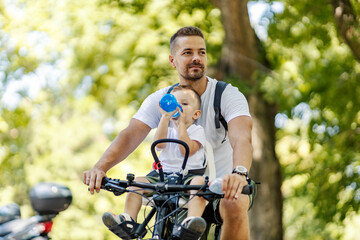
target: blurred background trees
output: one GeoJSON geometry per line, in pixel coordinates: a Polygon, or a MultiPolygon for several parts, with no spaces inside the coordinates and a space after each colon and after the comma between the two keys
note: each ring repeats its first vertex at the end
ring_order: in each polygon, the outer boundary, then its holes
{"type": "MultiPolygon", "coordinates": [[[[123,199],[104,192],[91,197],[82,181],[82,172],[92,167],[119,131],[124,128],[145,97],[155,90],[176,82],[176,72],[168,65],[169,38],[180,27],[193,24],[204,31],[208,46],[209,75],[232,83],[248,96],[255,122],[253,177],[262,182],[259,188],[258,201],[251,213],[252,236],[256,239],[267,236],[277,239],[355,239],[356,230],[359,226],[360,114],[359,18],[359,0],[341,1],[254,1],[246,4],[241,1],[211,1],[179,1],[167,0],[157,1],[129,0],[108,1],[86,0],[69,1],[23,0],[2,0],[0,7],[0,205],[14,201],[21,205],[24,217],[32,214],[27,195],[30,187],[40,181],[61,182],[70,187],[74,194],[74,201],[70,208],[57,217],[53,230],[53,239],[117,239],[101,224],[101,216],[104,211],[122,212],[123,199]],[[243,13],[237,21],[230,21],[237,10],[243,13]],[[247,35],[237,35],[236,29],[245,30],[247,35]],[[242,69],[252,70],[245,75],[242,69]]],[[[109,176],[124,178],[127,172],[144,175],[151,166],[149,146],[152,140],[151,135],[130,157],[109,172],[109,176]]]]}

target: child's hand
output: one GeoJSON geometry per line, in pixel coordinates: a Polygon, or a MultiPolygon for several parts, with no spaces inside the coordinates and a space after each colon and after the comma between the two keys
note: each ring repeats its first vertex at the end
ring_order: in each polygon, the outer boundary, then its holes
{"type": "Polygon", "coordinates": [[[175,112],[178,111],[179,113],[179,117],[177,118],[171,118],[171,119],[176,127],[180,127],[178,126],[183,125],[185,126],[185,113],[181,111],[179,107],[178,106],[175,112]]]}
{"type": "Polygon", "coordinates": [[[159,109],[162,116],[163,117],[169,120],[173,117],[172,116],[176,113],[176,110],[172,111],[173,112],[168,112],[161,108],[159,104],[159,109]]]}
{"type": "Polygon", "coordinates": [[[185,113],[183,111],[182,112],[178,106],[177,109],[178,113],[179,111],[179,115],[178,122],[181,124],[185,124],[185,113]]]}

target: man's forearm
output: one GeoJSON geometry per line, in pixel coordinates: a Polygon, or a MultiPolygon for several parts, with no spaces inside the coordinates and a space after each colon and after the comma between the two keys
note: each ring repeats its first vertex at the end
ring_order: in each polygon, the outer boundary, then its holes
{"type": "Polygon", "coordinates": [[[252,118],[245,116],[240,116],[233,119],[228,123],[229,131],[228,131],[230,143],[233,149],[233,167],[241,165],[246,167],[249,171],[251,167],[253,150],[252,145],[251,133],[252,129],[252,118]]]}
{"type": "Polygon", "coordinates": [[[249,139],[242,139],[240,138],[235,142],[233,150],[233,168],[234,168],[239,165],[244,166],[250,171],[251,166],[252,162],[252,154],[253,150],[252,145],[249,139]]]}
{"type": "MultiPolygon", "coordinates": [[[[102,171],[107,172],[107,171],[127,157],[121,150],[121,144],[124,148],[126,146],[122,145],[120,140],[115,139],[105,152],[103,154],[99,160],[95,165],[95,168],[101,169],[102,171]]],[[[117,137],[118,139],[119,137],[120,133],[117,137]]]]}

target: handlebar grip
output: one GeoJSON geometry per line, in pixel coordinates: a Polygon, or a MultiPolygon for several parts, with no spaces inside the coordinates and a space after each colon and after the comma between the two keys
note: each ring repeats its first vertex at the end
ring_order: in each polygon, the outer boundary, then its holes
{"type": "Polygon", "coordinates": [[[244,186],[242,191],[242,195],[243,194],[249,195],[252,194],[253,189],[251,184],[247,184],[249,185],[244,186]]]}
{"type": "Polygon", "coordinates": [[[103,176],[101,183],[101,187],[103,187],[107,182],[108,184],[109,178],[105,177],[104,177],[103,176]]]}
{"type": "MultiPolygon", "coordinates": [[[[213,180],[210,185],[209,188],[210,191],[217,194],[223,194],[222,189],[222,178],[217,178],[213,180]]],[[[248,184],[245,186],[243,188],[241,193],[247,195],[249,195],[253,193],[253,187],[251,181],[251,179],[247,179],[248,184]]]]}

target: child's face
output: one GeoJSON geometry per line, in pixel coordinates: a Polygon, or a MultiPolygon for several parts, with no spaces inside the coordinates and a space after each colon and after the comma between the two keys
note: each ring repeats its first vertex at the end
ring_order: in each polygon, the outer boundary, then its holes
{"type": "Polygon", "coordinates": [[[171,93],[174,95],[178,102],[181,106],[183,110],[183,114],[185,118],[185,123],[188,124],[192,124],[196,119],[200,117],[201,113],[201,112],[198,108],[198,101],[197,101],[195,93],[193,91],[186,89],[181,89],[171,93]]]}

